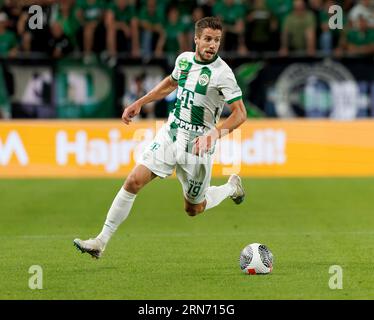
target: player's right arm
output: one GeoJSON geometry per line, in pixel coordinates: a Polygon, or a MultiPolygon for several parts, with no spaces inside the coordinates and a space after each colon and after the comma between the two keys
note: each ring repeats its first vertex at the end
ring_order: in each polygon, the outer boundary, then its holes
{"type": "Polygon", "coordinates": [[[124,111],[122,115],[122,119],[125,124],[129,124],[132,118],[137,115],[140,111],[142,106],[151,102],[162,99],[168,95],[177,88],[178,82],[174,80],[172,76],[167,76],[156,86],[149,92],[145,95],[130,105],[125,107],[124,111]]]}

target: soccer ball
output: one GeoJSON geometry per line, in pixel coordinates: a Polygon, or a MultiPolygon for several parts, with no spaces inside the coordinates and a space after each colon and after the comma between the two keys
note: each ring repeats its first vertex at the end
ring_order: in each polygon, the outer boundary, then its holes
{"type": "Polygon", "coordinates": [[[240,267],[243,272],[247,274],[267,274],[272,272],[273,266],[273,254],[265,245],[257,243],[253,243],[246,246],[242,251],[240,255],[240,267]]]}

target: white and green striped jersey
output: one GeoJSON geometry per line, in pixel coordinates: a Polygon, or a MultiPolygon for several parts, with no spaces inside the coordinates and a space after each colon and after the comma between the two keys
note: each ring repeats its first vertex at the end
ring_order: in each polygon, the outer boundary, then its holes
{"type": "Polygon", "coordinates": [[[178,82],[177,99],[175,107],[169,116],[168,123],[172,138],[178,142],[178,146],[184,148],[189,151],[191,146],[188,144],[197,136],[202,135],[215,126],[219,119],[226,101],[229,104],[242,98],[242,93],[231,69],[218,55],[211,61],[206,63],[195,60],[195,52],[184,52],[177,57],[174,70],[171,75],[174,80],[178,82]]]}

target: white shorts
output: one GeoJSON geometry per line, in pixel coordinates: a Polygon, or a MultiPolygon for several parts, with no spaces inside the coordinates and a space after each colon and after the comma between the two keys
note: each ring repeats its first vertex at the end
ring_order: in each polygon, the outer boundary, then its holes
{"type": "Polygon", "coordinates": [[[159,131],[151,143],[146,148],[143,152],[138,163],[144,165],[155,174],[162,178],[170,176],[176,168],[176,174],[178,179],[182,185],[185,198],[192,204],[198,204],[204,201],[206,191],[210,184],[212,169],[212,156],[209,154],[204,154],[204,156],[196,156],[178,147],[178,141],[174,142],[167,129],[166,123],[159,131]]]}

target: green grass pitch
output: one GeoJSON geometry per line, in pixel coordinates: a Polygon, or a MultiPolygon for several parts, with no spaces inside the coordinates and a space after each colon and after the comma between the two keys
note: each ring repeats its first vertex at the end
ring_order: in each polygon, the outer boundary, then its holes
{"type": "MultiPolygon", "coordinates": [[[[255,299],[374,299],[373,259],[374,241],[374,178],[296,179],[244,179],[247,196],[245,202],[238,206],[228,199],[219,206],[193,218],[184,214],[181,187],[176,179],[156,180],[145,188],[138,196],[129,217],[121,226],[109,244],[102,258],[94,261],[89,255],[80,253],[72,246],[74,237],[86,238],[96,235],[100,230],[108,209],[123,180],[115,179],[68,179],[0,180],[0,299],[255,299]],[[238,260],[241,249],[251,242],[265,243],[275,255],[274,273],[264,276],[246,276],[240,270],[238,260]],[[28,271],[31,265],[40,265],[43,270],[43,290],[31,290],[28,285],[31,275],[28,271]],[[340,265],[343,271],[343,289],[329,289],[329,267],[333,265],[340,265]]],[[[223,179],[213,179],[212,185],[224,183],[223,179]]]]}

